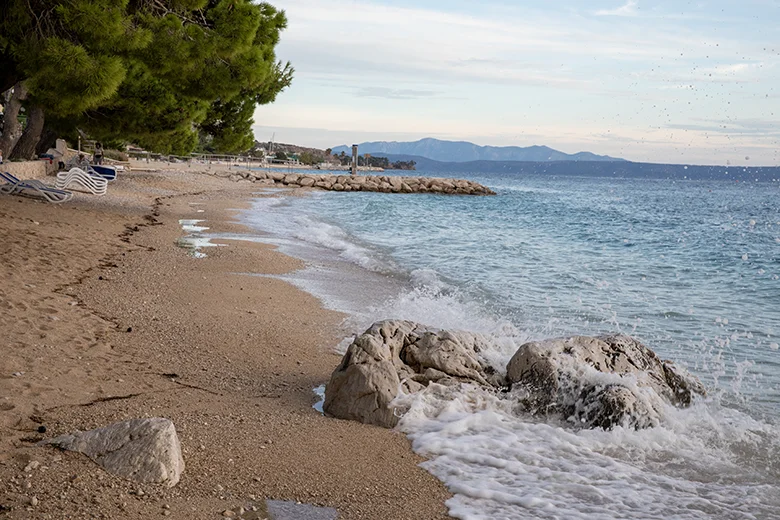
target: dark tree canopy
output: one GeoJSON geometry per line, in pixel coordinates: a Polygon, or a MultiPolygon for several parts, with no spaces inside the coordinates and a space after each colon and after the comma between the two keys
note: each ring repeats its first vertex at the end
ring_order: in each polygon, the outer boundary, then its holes
{"type": "Polygon", "coordinates": [[[187,154],[198,144],[198,132],[207,133],[214,148],[222,152],[242,152],[252,147],[252,117],[256,104],[270,103],[292,80],[292,67],[276,62],[275,47],[286,24],[285,14],[266,3],[255,4],[250,0],[4,0],[0,4],[0,93],[23,82],[29,93],[24,107],[38,106],[44,110],[48,128],[72,137],[79,130],[100,141],[132,141],[152,151],[187,154]]]}

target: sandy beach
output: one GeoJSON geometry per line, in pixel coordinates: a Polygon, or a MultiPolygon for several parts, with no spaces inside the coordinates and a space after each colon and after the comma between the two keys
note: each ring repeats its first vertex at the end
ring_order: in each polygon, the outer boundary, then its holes
{"type": "Polygon", "coordinates": [[[121,174],[104,198],[79,194],[71,202],[55,206],[15,196],[0,196],[0,307],[3,317],[0,363],[0,518],[220,518],[226,509],[251,506],[267,498],[299,501],[337,508],[342,519],[446,519],[445,486],[421,468],[404,435],[393,431],[324,417],[311,407],[317,398],[311,389],[326,382],[340,359],[331,349],[342,339],[338,327],[344,316],[323,309],[316,298],[272,276],[304,267],[302,262],[275,251],[271,246],[243,241],[226,241],[227,247],[209,248],[207,258],[196,258],[175,243],[183,234],[179,219],[206,219],[213,232],[243,232],[231,218],[258,189],[255,185],[185,172],[133,172],[121,174]],[[181,441],[186,468],[180,483],[171,489],[137,484],[108,474],[83,455],[36,446],[35,442],[75,430],[86,430],[137,417],[165,417],[173,420],[181,441]],[[32,460],[41,465],[24,472],[32,460]]]}

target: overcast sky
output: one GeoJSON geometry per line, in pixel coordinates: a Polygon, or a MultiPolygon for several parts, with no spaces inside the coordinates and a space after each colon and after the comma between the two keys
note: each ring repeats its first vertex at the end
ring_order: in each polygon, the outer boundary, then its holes
{"type": "Polygon", "coordinates": [[[289,23],[277,52],[279,59],[291,61],[296,70],[294,82],[274,103],[256,110],[256,138],[267,142],[275,131],[276,141],[323,148],[371,140],[415,140],[426,136],[495,145],[546,145],[568,153],[587,151],[639,161],[703,164],[780,165],[780,0],[657,1],[493,0],[474,1],[446,0],[269,0],[287,13],[289,23]]]}

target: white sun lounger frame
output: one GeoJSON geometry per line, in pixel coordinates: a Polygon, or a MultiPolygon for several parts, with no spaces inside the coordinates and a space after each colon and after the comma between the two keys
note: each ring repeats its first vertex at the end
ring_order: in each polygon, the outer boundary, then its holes
{"type": "Polygon", "coordinates": [[[56,188],[63,189],[69,188],[75,190],[88,192],[97,195],[105,195],[107,191],[107,180],[99,176],[91,175],[79,168],[74,167],[67,172],[61,172],[57,174],[56,188]]]}
{"type": "Polygon", "coordinates": [[[0,193],[21,195],[44,199],[50,203],[61,203],[72,199],[73,193],[68,191],[55,188],[45,184],[39,180],[31,179],[20,180],[8,172],[0,172],[0,181],[4,181],[0,186],[0,193]]]}

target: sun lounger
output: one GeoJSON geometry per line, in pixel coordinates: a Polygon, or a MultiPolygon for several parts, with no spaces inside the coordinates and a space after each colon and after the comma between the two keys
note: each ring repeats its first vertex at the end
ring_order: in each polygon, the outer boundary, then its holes
{"type": "Polygon", "coordinates": [[[105,179],[109,182],[111,182],[115,180],[117,176],[117,171],[114,167],[98,165],[89,165],[88,173],[99,176],[105,179]]]}
{"type": "Polygon", "coordinates": [[[51,203],[60,203],[68,201],[73,197],[73,193],[49,186],[40,181],[32,179],[25,180],[21,180],[7,172],[0,172],[0,179],[3,183],[0,187],[0,192],[7,194],[15,194],[38,198],[41,198],[51,203]]]}
{"type": "Polygon", "coordinates": [[[23,181],[22,181],[13,175],[7,172],[0,171],[0,193],[4,193],[9,194],[14,192],[17,188],[23,181]]]}
{"type": "Polygon", "coordinates": [[[107,179],[96,175],[91,175],[79,168],[73,168],[67,172],[61,172],[57,174],[56,188],[61,189],[71,188],[80,191],[85,191],[97,195],[104,195],[107,190],[107,179]]]}
{"type": "Polygon", "coordinates": [[[11,175],[3,173],[5,172],[0,172],[0,193],[6,194],[10,194],[11,192],[15,190],[17,183],[9,180],[6,175],[11,175]]]}

